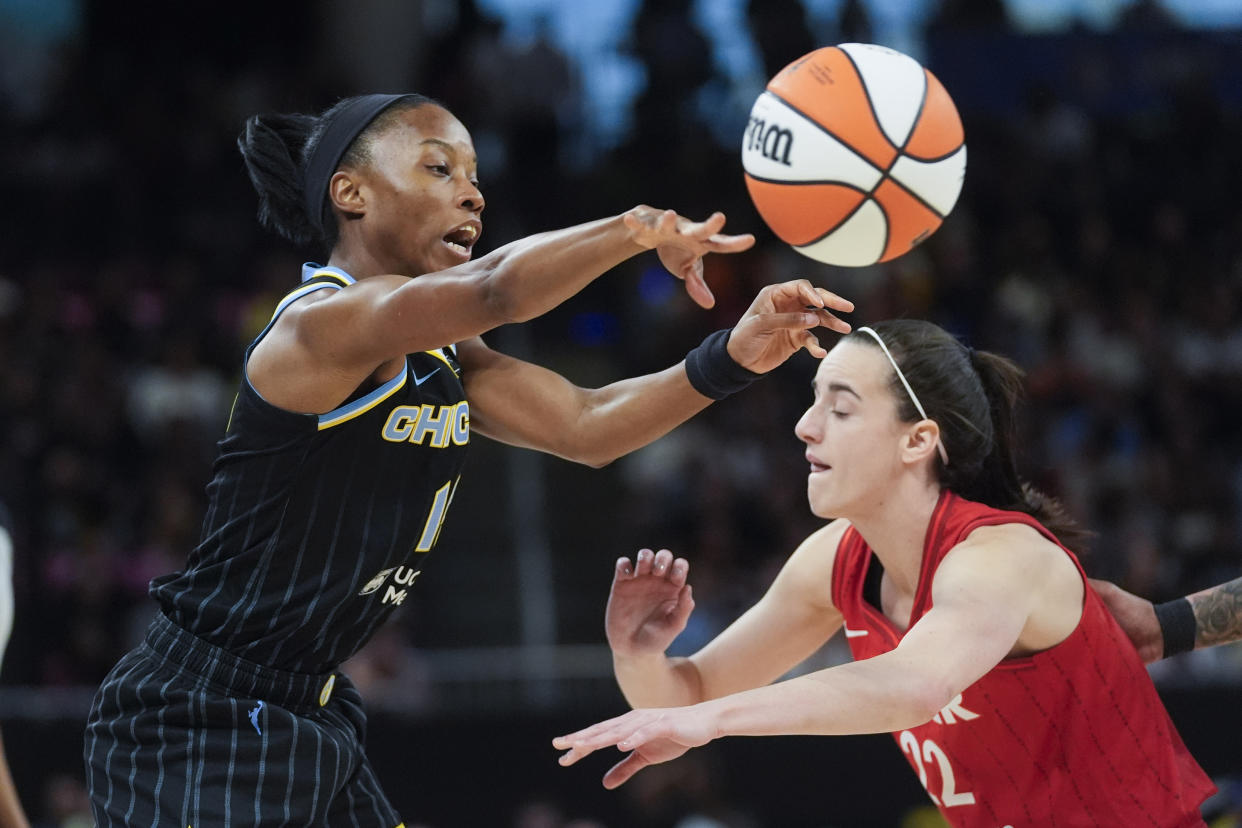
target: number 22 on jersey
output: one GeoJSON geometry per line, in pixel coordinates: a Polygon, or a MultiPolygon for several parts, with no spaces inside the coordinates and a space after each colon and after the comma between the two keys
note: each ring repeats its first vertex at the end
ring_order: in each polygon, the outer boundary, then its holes
{"type": "Polygon", "coordinates": [[[899,741],[902,750],[909,754],[917,769],[921,783],[934,803],[945,808],[974,804],[976,800],[972,792],[956,790],[956,779],[948,756],[938,744],[930,739],[924,740],[921,744],[915,735],[908,730],[900,732],[899,741]],[[939,796],[928,787],[928,777],[925,762],[929,763],[935,761],[941,777],[941,791],[939,796]]]}

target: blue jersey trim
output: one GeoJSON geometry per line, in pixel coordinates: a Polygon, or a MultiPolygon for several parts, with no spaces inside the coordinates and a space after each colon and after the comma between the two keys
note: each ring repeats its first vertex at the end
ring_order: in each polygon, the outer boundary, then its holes
{"type": "Polygon", "coordinates": [[[256,340],[261,339],[263,334],[266,334],[267,330],[288,305],[308,294],[324,288],[336,290],[342,289],[340,285],[321,282],[302,286],[289,293],[278,305],[274,311],[268,325],[256,340]]]}
{"type": "Polygon", "coordinates": [[[320,265],[313,262],[307,262],[302,265],[302,275],[301,280],[304,282],[309,280],[318,276],[329,276],[337,278],[345,286],[356,283],[356,279],[344,271],[335,267],[320,265]]]}
{"type": "Polygon", "coordinates": [[[408,357],[401,372],[394,378],[355,401],[326,413],[318,416],[318,430],[323,430],[336,425],[363,414],[397,392],[406,384],[408,376],[408,357]]]}

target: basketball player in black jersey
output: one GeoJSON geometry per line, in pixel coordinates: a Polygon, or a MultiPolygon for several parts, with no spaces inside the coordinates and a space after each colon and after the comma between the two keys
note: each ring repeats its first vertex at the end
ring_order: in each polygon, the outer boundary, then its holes
{"type": "Polygon", "coordinates": [[[713,301],[702,275],[702,256],[745,250],[753,238],[722,235],[722,214],[697,223],[644,205],[612,218],[521,239],[472,262],[484,207],[470,134],[445,108],[418,95],[369,95],[345,100],[323,114],[251,117],[238,143],[260,200],[260,221],[295,243],[321,242],[330,253],[327,265],[309,264],[245,354],[239,391],[216,461],[201,538],[183,570],[154,580],[150,591],[160,607],[143,643],[118,663],[94,697],[84,750],[97,825],[304,825],[399,826],[400,818],[383,793],[361,747],[366,722],[358,693],[336,668],[365,644],[413,582],[440,531],[472,432],[597,466],[653,441],[709,404],[778,365],[802,347],[823,356],[811,328],[850,329],[831,312],[852,310],[852,304],[803,280],[764,288],[734,329],[715,333],[673,368],[594,389],[579,388],[555,373],[491,350],[478,337],[488,329],[543,314],[625,259],[651,248],[701,306],[713,301]]]}

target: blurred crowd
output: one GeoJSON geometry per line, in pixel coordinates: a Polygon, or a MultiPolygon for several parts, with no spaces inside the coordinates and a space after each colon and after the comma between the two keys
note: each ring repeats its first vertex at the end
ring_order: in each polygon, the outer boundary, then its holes
{"type": "MultiPolygon", "coordinates": [[[[385,52],[388,75],[365,76],[359,43],[380,27],[346,29],[354,4],[273,0],[234,18],[204,0],[168,5],[137,1],[127,16],[102,3],[47,2],[16,49],[12,26],[0,26],[1,150],[9,217],[0,244],[0,494],[16,518],[18,618],[3,675],[6,685],[95,685],[148,620],[147,581],[178,566],[196,541],[213,454],[234,394],[242,351],[313,251],[297,251],[262,229],[233,140],[245,116],[262,111],[316,111],[367,83],[399,83],[443,100],[474,133],[488,206],[483,247],[649,202],[696,216],[723,209],[733,230],[760,236],[754,252],[708,262],[708,278],[720,301],[710,313],[695,308],[652,258],[639,257],[529,327],[529,356],[589,385],[667,366],[710,331],[732,323],[762,284],[802,276],[856,301],[855,323],[897,316],[930,317],[977,347],[1010,355],[1029,372],[1022,461],[1027,475],[1094,532],[1087,570],[1156,600],[1238,576],[1242,556],[1242,201],[1240,72],[1205,33],[1179,31],[1144,2],[1118,32],[1051,35],[1022,63],[1020,95],[998,91],[970,55],[1003,53],[1015,39],[997,2],[943,2],[925,31],[923,59],[959,101],[970,151],[966,187],[952,216],[926,244],[891,264],[858,270],[831,268],[796,255],[764,229],[742,186],[738,146],[747,108],[720,107],[721,67],[687,0],[639,3],[622,46],[646,78],[628,114],[628,133],[580,163],[590,133],[582,118],[582,71],[543,30],[518,43],[469,0],[422,4],[451,11],[409,20],[411,49],[385,52]],[[144,16],[141,37],[125,20],[144,16]]],[[[692,649],[756,598],[794,545],[816,526],[805,502],[805,467],[792,427],[808,402],[812,360],[803,357],[600,475],[611,495],[592,512],[547,510],[548,529],[595,524],[623,545],[603,553],[552,546],[557,564],[588,555],[603,578],[616,552],[655,542],[691,557],[698,609],[678,647],[692,649]]],[[[865,4],[846,2],[836,32],[814,31],[798,0],[750,1],[750,23],[764,78],[818,44],[869,38],[865,4]]],[[[561,639],[598,642],[605,583],[575,563],[566,580],[561,639]]],[[[484,595],[457,595],[445,605],[476,616],[490,603],[484,595]]],[[[395,642],[434,647],[412,623],[395,642]]],[[[448,524],[489,519],[455,508],[448,524]]]]}

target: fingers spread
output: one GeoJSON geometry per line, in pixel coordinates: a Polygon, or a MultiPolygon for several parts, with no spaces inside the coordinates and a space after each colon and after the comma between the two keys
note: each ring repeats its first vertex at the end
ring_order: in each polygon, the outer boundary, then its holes
{"type": "Polygon", "coordinates": [[[689,565],[685,558],[677,558],[672,563],[669,575],[669,581],[675,586],[681,587],[685,584],[688,574],[689,565]]]}
{"type": "Polygon", "coordinates": [[[755,238],[752,234],[730,235],[714,234],[705,240],[706,245],[711,252],[724,253],[740,252],[751,248],[755,243],[755,238]]]}
{"type": "Polygon", "coordinates": [[[799,312],[769,313],[757,318],[761,320],[761,330],[796,329],[803,330],[821,324],[821,315],[826,312],[819,311],[817,312],[799,312]]]}
{"type": "Polygon", "coordinates": [[[692,588],[690,584],[685,584],[682,588],[672,614],[672,621],[683,626],[687,621],[695,606],[692,594],[692,588]]]}
{"type": "Polygon", "coordinates": [[[703,238],[708,238],[718,233],[723,227],[726,221],[725,215],[717,210],[710,216],[696,227],[696,234],[703,238]]]}
{"type": "Polygon", "coordinates": [[[801,334],[802,346],[813,356],[821,359],[827,355],[827,351],[821,346],[818,339],[808,331],[801,334]]]}
{"type": "Polygon", "coordinates": [[[636,557],[636,564],[634,568],[634,576],[636,577],[649,574],[651,572],[654,555],[651,549],[645,548],[640,549],[636,557]]]}
{"type": "Polygon", "coordinates": [[[794,283],[802,300],[806,306],[814,308],[820,308],[824,307],[824,298],[817,289],[812,286],[809,281],[803,279],[795,281],[794,283]]]}
{"type": "Polygon", "coordinates": [[[823,306],[829,307],[835,310],[845,312],[851,312],[855,310],[854,303],[827,290],[822,288],[816,288],[816,291],[823,300],[823,306]]]}
{"type": "Polygon", "coordinates": [[[671,235],[675,233],[677,229],[677,213],[670,209],[663,212],[657,226],[658,231],[664,235],[671,235]]]}
{"type": "Polygon", "coordinates": [[[702,259],[697,258],[688,264],[682,275],[688,294],[696,304],[704,308],[711,308],[715,302],[714,297],[703,276],[702,259]]]}
{"type": "Polygon", "coordinates": [[[637,772],[651,763],[636,752],[632,752],[631,754],[611,768],[605,775],[603,779],[603,786],[610,790],[618,787],[626,782],[637,772]]]}
{"type": "Polygon", "coordinates": [[[849,323],[837,317],[826,310],[821,310],[817,312],[818,314],[818,324],[843,334],[849,333],[852,329],[849,323]]]}

